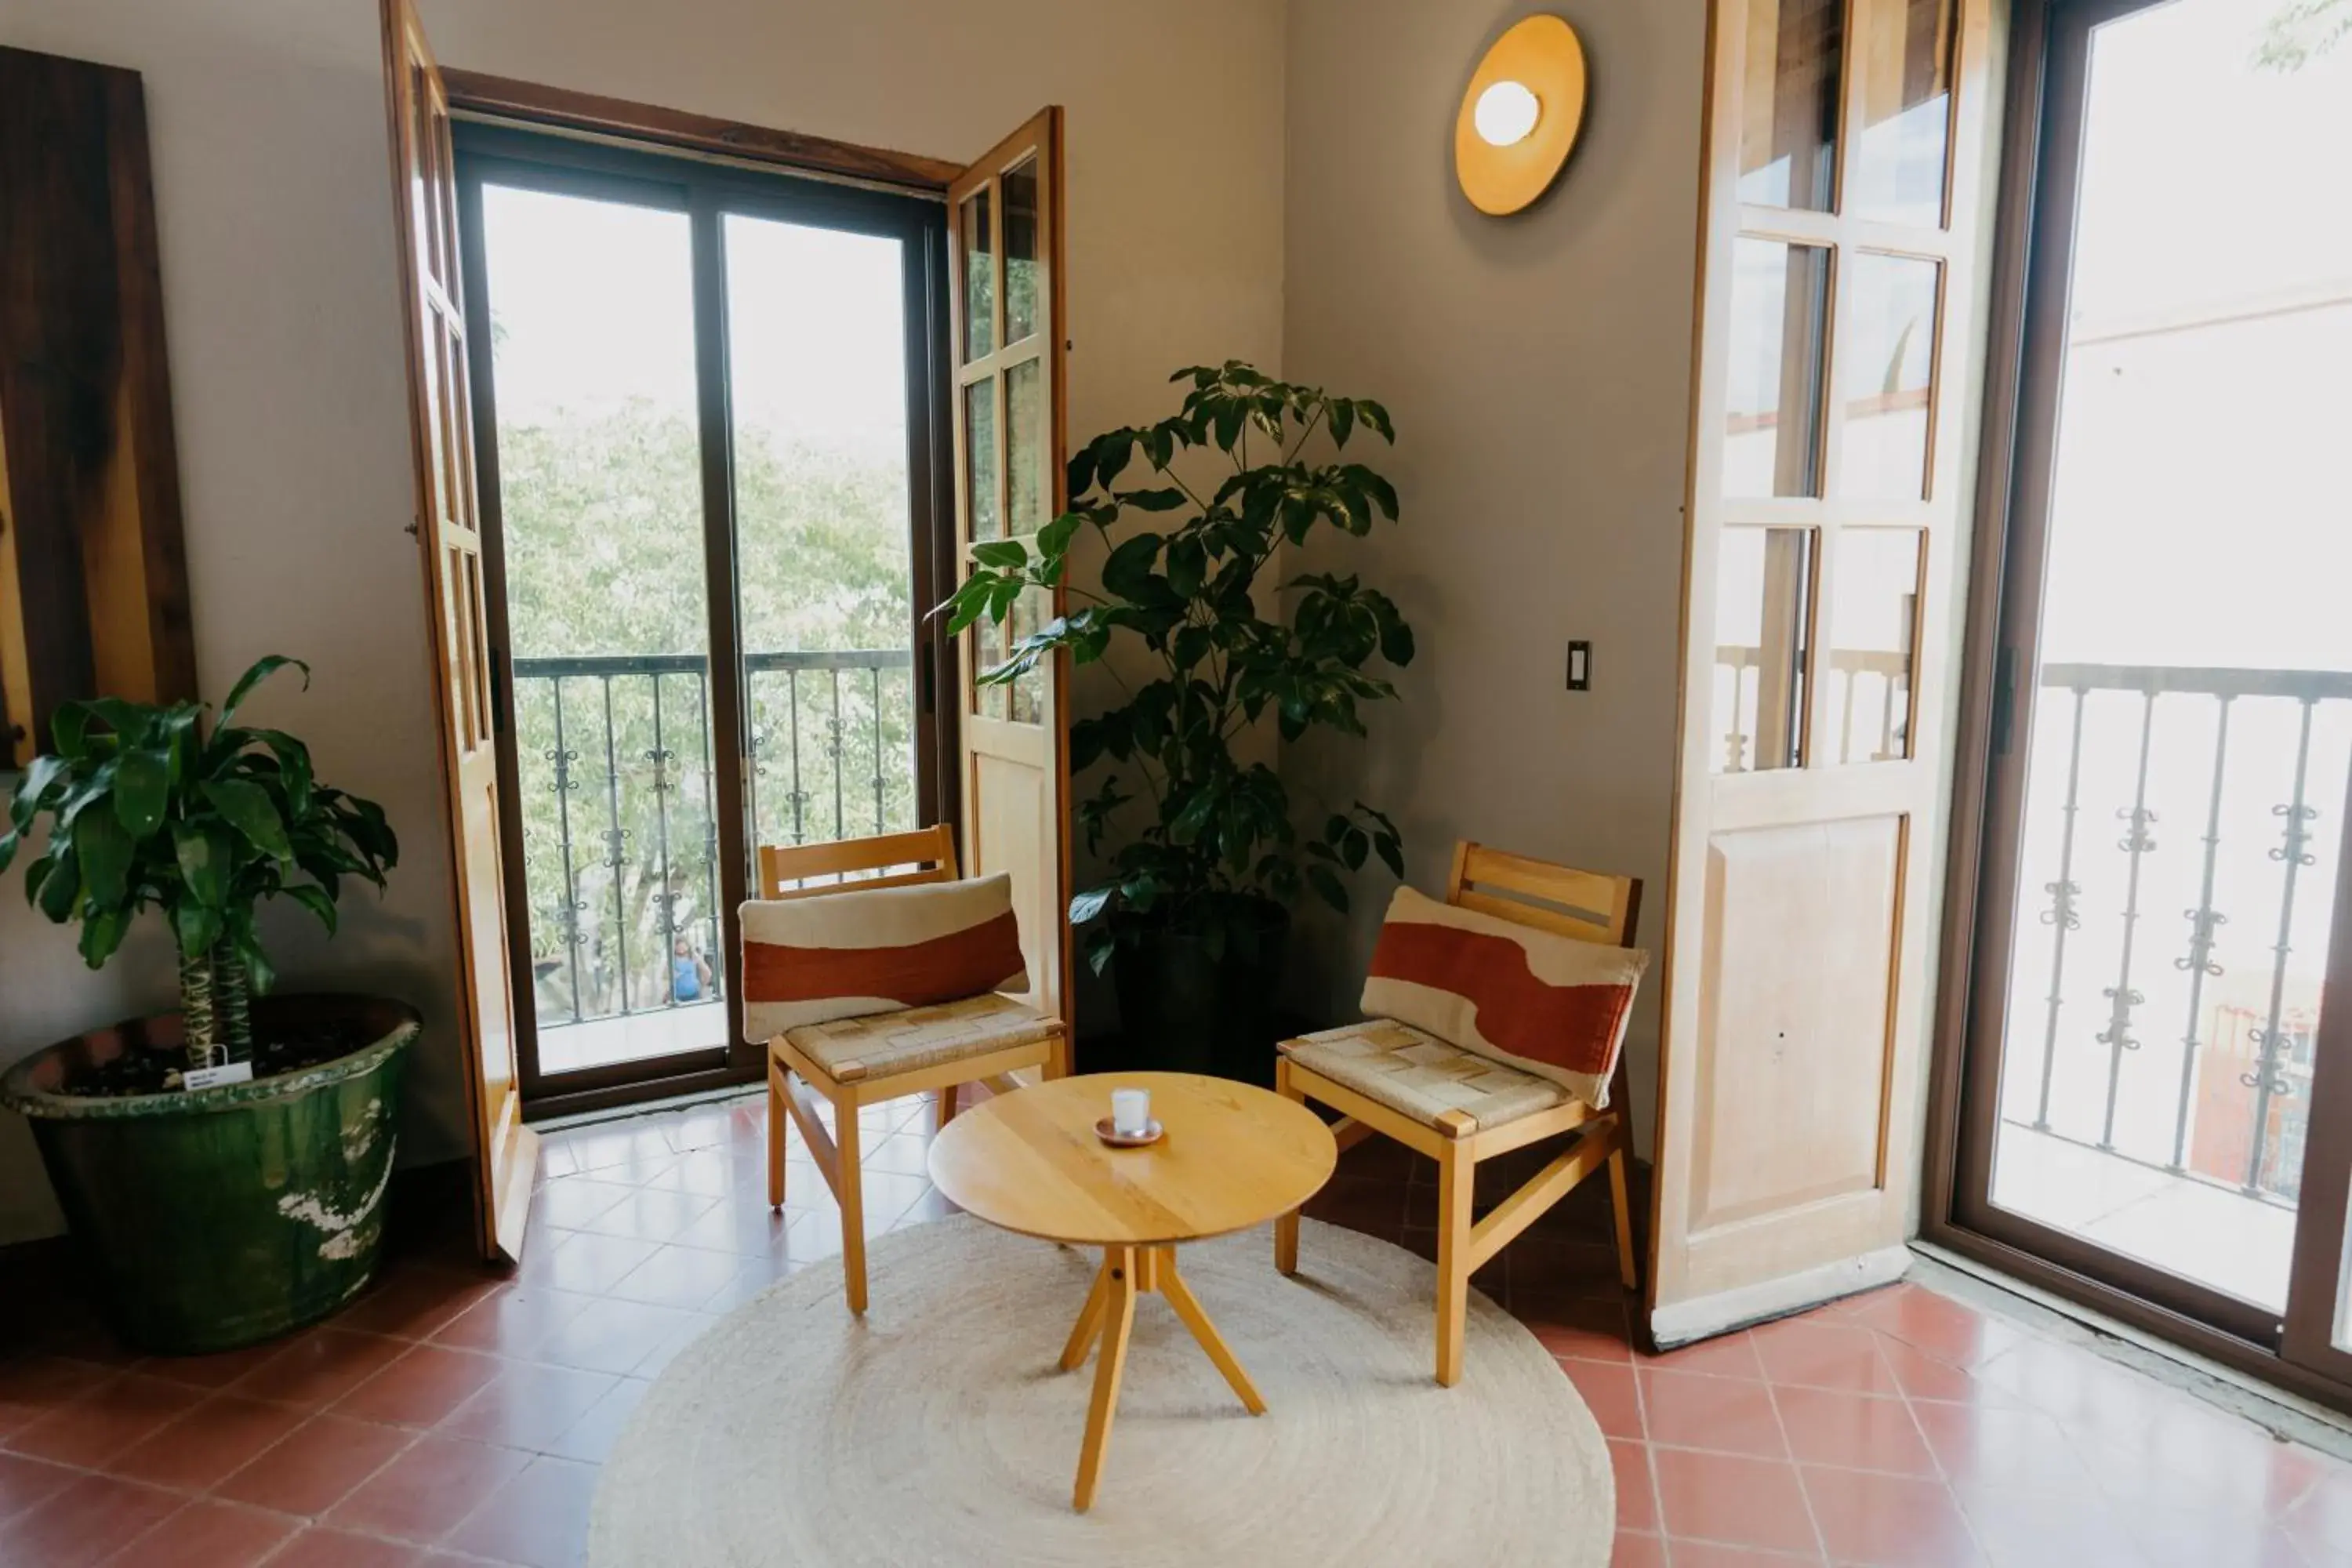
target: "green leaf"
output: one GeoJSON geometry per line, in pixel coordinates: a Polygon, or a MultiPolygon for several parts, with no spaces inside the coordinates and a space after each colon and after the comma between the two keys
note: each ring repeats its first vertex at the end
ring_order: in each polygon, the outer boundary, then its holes
{"type": "Polygon", "coordinates": [[[1402,880],[1405,875],[1400,840],[1392,834],[1375,835],[1373,841],[1374,850],[1394,876],[1402,880]]]}
{"type": "Polygon", "coordinates": [[[50,718],[51,743],[56,754],[69,761],[79,761],[85,753],[87,728],[90,713],[86,705],[77,700],[59,704],[50,718]]]}
{"type": "Polygon", "coordinates": [[[200,787],[202,794],[229,824],[262,851],[279,860],[289,860],[293,854],[283,819],[264,788],[247,780],[206,780],[200,787]]]}
{"type": "MultiPolygon", "coordinates": [[[[82,705],[89,715],[102,721],[125,747],[142,743],[163,710],[153,706],[135,703],[120,699],[101,698],[92,700],[82,705]]],[[[94,743],[86,733],[83,743],[86,750],[94,743]]]]}
{"type": "Polygon", "coordinates": [[[182,903],[173,910],[175,941],[183,952],[204,952],[212,947],[221,935],[223,922],[217,910],[200,904],[182,903]]]}
{"type": "Polygon", "coordinates": [[[1169,542],[1166,552],[1166,575],[1171,589],[1181,597],[1190,598],[1200,593],[1206,574],[1206,551],[1199,538],[1188,534],[1177,537],[1169,542]]]}
{"type": "Polygon", "coordinates": [[[1328,866],[1318,862],[1307,867],[1307,879],[1320,897],[1334,910],[1344,912],[1349,907],[1349,895],[1335,872],[1328,866]]]}
{"type": "Polygon", "coordinates": [[[1069,902],[1068,918],[1072,925],[1083,925],[1095,920],[1101,914],[1118,890],[1115,884],[1088,889],[1076,894],[1069,902]]]}
{"type": "Polygon", "coordinates": [[[284,894],[307,909],[318,919],[331,935],[336,931],[338,925],[338,912],[334,900],[323,887],[310,885],[297,885],[282,889],[284,894]]]}
{"type": "Polygon", "coordinates": [[[5,834],[0,834],[0,874],[5,874],[13,861],[22,837],[20,831],[11,827],[5,834]]]}
{"type": "Polygon", "coordinates": [[[52,850],[47,858],[51,862],[50,872],[40,881],[37,901],[41,912],[54,923],[63,923],[70,917],[80,897],[81,879],[75,849],[68,845],[52,850]]]}
{"type": "Polygon", "coordinates": [[[119,948],[129,929],[131,911],[121,907],[92,910],[83,920],[78,946],[87,966],[93,970],[101,968],[119,948]]]}
{"type": "Polygon", "coordinates": [[[1328,405],[1327,410],[1327,422],[1336,446],[1344,447],[1355,423],[1355,414],[1352,403],[1345,399],[1333,399],[1328,405]]]}
{"type": "Polygon", "coordinates": [[[221,707],[218,722],[223,727],[229,725],[237,709],[253,689],[278,669],[290,666],[301,671],[304,689],[309,689],[310,671],[308,663],[284,656],[271,655],[259,659],[239,678],[221,707]]]}
{"type": "Polygon", "coordinates": [[[974,560],[983,565],[1003,570],[1018,570],[1025,566],[1029,558],[1026,547],[1019,540],[996,540],[973,544],[971,552],[974,560]]]}
{"type": "Polygon", "coordinates": [[[1103,585],[1110,593],[1130,600],[1141,599],[1149,590],[1145,586],[1164,541],[1160,533],[1141,531],[1124,541],[1107,556],[1099,575],[1103,585]]]}
{"type": "Polygon", "coordinates": [[[134,839],[142,839],[154,833],[163,821],[167,803],[171,772],[169,752],[146,748],[125,750],[117,760],[113,800],[115,820],[134,839]]]}
{"type": "Polygon", "coordinates": [[[47,805],[44,798],[59,778],[67,774],[70,765],[65,758],[52,754],[44,754],[34,759],[19,779],[11,800],[10,816],[13,826],[20,830],[29,826],[37,812],[47,805]]]}
{"type": "Polygon", "coordinates": [[[1160,512],[1174,510],[1183,507],[1189,499],[1180,488],[1160,488],[1119,493],[1117,499],[1121,505],[1143,511],[1160,512]]]}
{"type": "Polygon", "coordinates": [[[216,912],[226,906],[236,858],[235,841],[227,832],[213,825],[179,822],[173,826],[176,862],[188,892],[205,910],[216,912]]]}
{"type": "Polygon", "coordinates": [[[280,781],[286,795],[289,814],[298,821],[310,815],[314,784],[313,767],[307,745],[295,736],[280,731],[264,729],[249,732],[270,750],[277,761],[280,781]]]}
{"type": "Polygon", "coordinates": [[[83,889],[91,902],[100,909],[111,909],[122,903],[128,892],[128,877],[135,855],[135,843],[115,814],[101,810],[86,810],[77,816],[72,826],[72,842],[81,870],[83,889]]]}

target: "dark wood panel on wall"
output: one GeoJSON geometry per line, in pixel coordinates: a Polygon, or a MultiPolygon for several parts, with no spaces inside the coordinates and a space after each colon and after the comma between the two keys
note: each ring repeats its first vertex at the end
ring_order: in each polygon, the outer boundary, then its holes
{"type": "Polygon", "coordinates": [[[143,92],[137,72],[0,47],[0,767],[22,763],[47,744],[47,718],[60,700],[99,694],[152,700],[194,696],[195,681],[143,92]]]}

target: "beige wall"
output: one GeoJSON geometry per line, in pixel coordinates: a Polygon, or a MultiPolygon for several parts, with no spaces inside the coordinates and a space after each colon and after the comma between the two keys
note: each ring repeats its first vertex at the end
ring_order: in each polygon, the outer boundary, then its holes
{"type": "MultiPolygon", "coordinates": [[[[0,42],[140,69],[148,97],[200,673],[215,695],[252,657],[280,650],[312,659],[318,682],[309,698],[275,690],[253,713],[310,737],[325,778],[385,803],[407,855],[386,901],[356,897],[334,944],[283,918],[268,928],[290,984],[364,986],[415,1000],[429,1019],[404,1157],[445,1158],[464,1147],[454,1042],[446,879],[411,501],[374,0],[0,0],[0,42]]],[[[1173,365],[1234,354],[1275,366],[1282,348],[1283,16],[1277,0],[425,0],[425,20],[444,60],[471,68],[944,157],[975,156],[1046,101],[1068,108],[1073,431],[1159,416],[1173,365]]],[[[67,933],[26,912],[13,875],[0,889],[0,1058],[172,998],[168,943],[150,929],[104,973],[84,972],[67,933]]],[[[21,1120],[0,1114],[0,1242],[49,1232],[58,1223],[21,1120]]]]}
{"type": "MultiPolygon", "coordinates": [[[[1371,715],[1370,742],[1317,739],[1285,752],[1292,786],[1389,809],[1405,832],[1412,880],[1436,890],[1457,837],[1645,879],[1644,946],[1662,939],[1673,764],[1706,5],[1700,0],[1562,0],[1552,6],[1582,34],[1594,82],[1583,136],[1559,185],[1530,212],[1499,221],[1476,214],[1451,174],[1451,130],[1463,83],[1490,39],[1531,5],[1404,0],[1291,0],[1288,21],[1285,369],[1289,376],[1388,403],[1401,435],[1394,451],[1368,458],[1397,480],[1404,519],[1364,545],[1342,539],[1313,552],[1309,566],[1357,572],[1397,598],[1419,636],[1420,657],[1401,681],[1404,700],[1371,715]],[[1594,642],[1592,691],[1565,691],[1565,648],[1572,637],[1594,642]]],[[[1350,1006],[1385,891],[1371,876],[1350,920],[1309,921],[1294,978],[1311,1012],[1350,1006]]],[[[1645,1153],[1654,1106],[1658,987],[1652,984],[1632,1026],[1635,1125],[1645,1153]]]]}

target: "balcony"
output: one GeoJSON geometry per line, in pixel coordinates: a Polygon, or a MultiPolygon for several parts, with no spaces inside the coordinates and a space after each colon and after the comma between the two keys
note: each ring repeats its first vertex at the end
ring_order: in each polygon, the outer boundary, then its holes
{"type": "Polygon", "coordinates": [[[2016,916],[1994,1203],[2268,1308],[2284,1307],[2293,1240],[2352,733],[2352,673],[2068,663],[2043,667],[2020,883],[2036,903],[2016,916]]]}
{"type": "MultiPolygon", "coordinates": [[[[2042,668],[2018,883],[2034,900],[2016,917],[1992,1199],[1997,1205],[2274,1310],[2285,1300],[2341,826],[2337,821],[2352,757],[2352,673],[2053,663],[2042,668]]],[[[1771,669],[1806,662],[1757,647],[1725,645],[1715,657],[1720,772],[1738,773],[1790,754],[1808,704],[1799,680],[1770,682],[1771,669]]],[[[1827,763],[1863,763],[1907,754],[1908,654],[1837,649],[1824,659],[1832,734],[1814,747],[1827,763]]]]}
{"type": "MultiPolygon", "coordinates": [[[[708,660],[698,654],[518,658],[514,664],[516,735],[541,1071],[555,1073],[711,1047],[728,1039],[718,870],[720,850],[713,774],[708,660]]],[[[761,652],[745,656],[746,703],[752,721],[746,752],[746,805],[756,842],[795,845],[915,826],[911,655],[903,649],[761,652]]]]}

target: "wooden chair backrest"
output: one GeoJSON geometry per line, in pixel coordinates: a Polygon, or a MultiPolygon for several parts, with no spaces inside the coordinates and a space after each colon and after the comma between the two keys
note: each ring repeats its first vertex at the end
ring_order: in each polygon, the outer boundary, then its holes
{"type": "Polygon", "coordinates": [[[761,899],[788,900],[854,889],[860,890],[955,880],[959,875],[952,826],[942,823],[909,832],[791,847],[761,846],[758,853],[761,899]],[[855,876],[866,871],[882,875],[855,876]]]}
{"type": "Polygon", "coordinates": [[[1511,854],[1465,840],[1457,843],[1446,898],[1448,903],[1583,941],[1630,948],[1635,938],[1642,889],[1639,879],[1576,869],[1511,854]]]}

